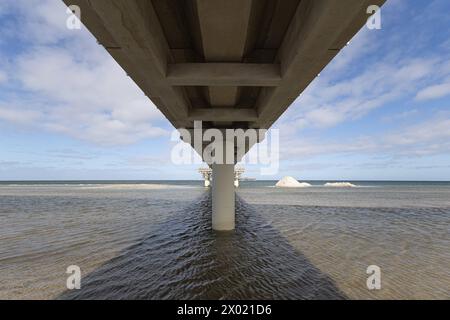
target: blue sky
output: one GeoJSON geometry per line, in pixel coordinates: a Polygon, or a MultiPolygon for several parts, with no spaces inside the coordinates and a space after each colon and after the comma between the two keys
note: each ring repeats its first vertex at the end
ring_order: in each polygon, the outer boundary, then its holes
{"type": "MultiPolygon", "coordinates": [[[[277,179],[285,175],[292,175],[299,179],[323,179],[450,180],[450,2],[446,0],[388,0],[381,12],[382,30],[362,29],[274,125],[280,132],[280,171],[275,175],[262,178],[277,179]]],[[[175,165],[170,160],[172,127],[117,64],[86,30],[70,30],[66,28],[67,14],[61,0],[1,0],[0,8],[0,180],[111,179],[198,179],[197,165],[175,165]]],[[[259,177],[258,166],[250,166],[247,175],[259,177]]]]}

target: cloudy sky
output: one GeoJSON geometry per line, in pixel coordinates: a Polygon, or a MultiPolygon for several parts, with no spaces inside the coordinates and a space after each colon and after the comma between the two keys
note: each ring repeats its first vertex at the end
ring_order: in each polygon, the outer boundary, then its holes
{"type": "MultiPolygon", "coordinates": [[[[0,180],[132,179],[198,179],[197,165],[176,165],[171,162],[171,135],[173,128],[87,30],[70,30],[66,28],[66,9],[60,0],[0,0],[0,180]]],[[[277,174],[261,178],[276,179],[288,174],[303,179],[323,179],[450,180],[450,0],[388,0],[381,13],[382,30],[363,28],[275,124],[280,133],[280,169],[277,174]]],[[[258,166],[250,166],[248,176],[260,177],[258,166]]]]}

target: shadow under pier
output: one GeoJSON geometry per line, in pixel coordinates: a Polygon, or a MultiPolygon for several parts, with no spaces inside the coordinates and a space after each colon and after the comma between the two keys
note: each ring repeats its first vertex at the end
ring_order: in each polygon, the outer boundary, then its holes
{"type": "Polygon", "coordinates": [[[251,206],[238,197],[236,199],[236,230],[232,232],[216,232],[211,229],[211,204],[210,193],[206,192],[204,196],[161,223],[153,226],[139,242],[123,251],[118,256],[104,264],[93,272],[83,277],[80,290],[67,291],[60,295],[57,299],[345,299],[346,297],[336,286],[330,277],[323,273],[310,262],[302,253],[297,250],[251,206]]]}

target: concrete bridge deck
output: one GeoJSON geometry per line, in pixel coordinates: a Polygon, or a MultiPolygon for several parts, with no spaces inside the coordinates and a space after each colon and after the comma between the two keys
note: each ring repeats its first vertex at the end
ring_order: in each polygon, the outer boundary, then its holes
{"type": "MultiPolygon", "coordinates": [[[[202,120],[204,128],[269,128],[299,95],[364,25],[368,19],[367,8],[371,5],[382,5],[386,0],[63,0],[68,5],[78,5],[81,9],[81,20],[97,39],[176,128],[193,128],[193,121],[202,120]]],[[[213,200],[218,181],[233,173],[233,169],[217,166],[217,176],[213,185],[213,200]]],[[[234,229],[234,203],[225,214],[233,215],[233,223],[215,229],[234,229]]],[[[234,201],[234,188],[223,188],[222,194],[233,192],[227,201],[234,201]]],[[[226,184],[233,183],[233,179],[227,179],[226,184]]],[[[217,206],[213,206],[213,210],[222,210],[217,206]]]]}

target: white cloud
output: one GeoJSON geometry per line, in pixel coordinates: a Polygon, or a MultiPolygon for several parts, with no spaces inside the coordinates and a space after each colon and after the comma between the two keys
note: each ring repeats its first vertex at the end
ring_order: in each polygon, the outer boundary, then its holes
{"type": "Polygon", "coordinates": [[[17,2],[17,4],[9,3],[9,10],[16,10],[24,22],[18,26],[27,44],[26,51],[13,58],[8,66],[9,78],[15,81],[17,93],[5,101],[0,101],[0,120],[34,127],[64,134],[101,145],[110,145],[131,144],[143,139],[169,134],[166,130],[154,124],[164,122],[164,118],[157,108],[142,92],[120,67],[86,30],[70,30],[66,28],[67,15],[62,1],[34,1],[31,3],[17,2]]]}
{"type": "Polygon", "coordinates": [[[280,121],[282,125],[292,122],[301,122],[303,127],[313,127],[322,128],[331,127],[340,123],[357,119],[372,111],[406,95],[415,94],[418,86],[422,85],[423,81],[432,75],[437,64],[442,62],[434,58],[422,59],[404,59],[395,62],[385,61],[366,67],[362,72],[343,80],[335,81],[336,75],[317,78],[294,103],[280,121]]]}
{"type": "Polygon", "coordinates": [[[445,84],[433,85],[425,88],[418,92],[416,96],[416,100],[428,100],[441,98],[450,95],[450,83],[443,83],[445,84]]]}
{"type": "Polygon", "coordinates": [[[0,70],[0,84],[4,83],[8,80],[8,76],[7,75],[4,71],[0,70]]]}
{"type": "Polygon", "coordinates": [[[13,21],[7,25],[8,29],[6,34],[10,41],[14,39],[24,41],[30,44],[52,45],[69,38],[86,38],[87,34],[85,29],[81,30],[71,30],[67,28],[66,24],[69,14],[65,11],[68,9],[62,0],[29,0],[25,1],[9,0],[2,0],[3,6],[2,10],[4,14],[12,13],[13,21]]]}
{"type": "Polygon", "coordinates": [[[40,114],[38,112],[30,110],[23,109],[17,110],[0,106],[0,120],[6,121],[17,124],[27,124],[31,123],[39,118],[40,114]]]}
{"type": "Polygon", "coordinates": [[[385,139],[386,145],[394,147],[413,147],[421,150],[420,153],[426,153],[433,152],[436,145],[441,145],[441,151],[443,152],[450,151],[446,148],[450,145],[450,118],[444,113],[443,115],[433,119],[417,125],[411,126],[401,132],[388,135],[385,139]]]}
{"type": "Polygon", "coordinates": [[[413,157],[438,154],[450,154],[450,115],[447,113],[442,113],[437,116],[422,123],[408,126],[404,128],[391,132],[376,134],[372,135],[335,140],[331,137],[327,140],[321,139],[296,139],[292,138],[281,141],[281,153],[284,159],[302,159],[322,155],[334,155],[343,154],[360,156],[361,154],[380,155],[394,157],[413,157]]]}
{"type": "Polygon", "coordinates": [[[389,114],[383,117],[382,120],[382,121],[387,122],[392,122],[400,120],[404,120],[417,115],[419,114],[419,110],[417,109],[409,109],[396,114],[389,114]]]}

